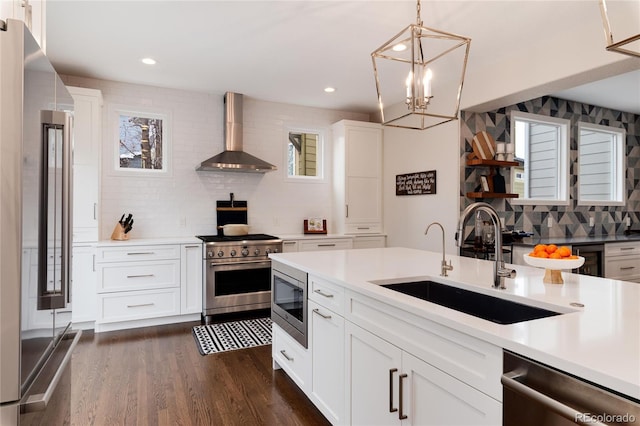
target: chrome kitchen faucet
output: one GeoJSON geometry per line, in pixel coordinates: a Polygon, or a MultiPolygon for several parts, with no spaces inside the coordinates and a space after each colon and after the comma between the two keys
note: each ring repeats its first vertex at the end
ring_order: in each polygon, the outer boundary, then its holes
{"type": "Polygon", "coordinates": [[[464,239],[464,224],[468,216],[477,210],[486,212],[490,217],[494,227],[495,241],[494,246],[495,254],[495,258],[493,280],[493,288],[507,289],[503,278],[515,278],[517,271],[505,268],[505,263],[503,258],[502,245],[502,236],[499,217],[496,210],[492,206],[487,203],[481,202],[476,202],[467,206],[460,216],[457,229],[455,236],[457,247],[461,246],[464,239]]]}

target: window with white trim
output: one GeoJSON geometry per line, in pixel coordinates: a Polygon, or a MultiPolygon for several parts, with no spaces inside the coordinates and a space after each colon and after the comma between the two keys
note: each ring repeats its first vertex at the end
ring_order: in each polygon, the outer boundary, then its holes
{"type": "Polygon", "coordinates": [[[515,160],[520,162],[520,166],[512,167],[512,192],[517,193],[519,197],[510,201],[514,204],[545,204],[549,205],[568,204],[569,200],[568,190],[569,158],[569,120],[517,111],[511,111],[511,133],[515,151],[515,160]]]}
{"type": "Polygon", "coordinates": [[[626,133],[624,129],[617,128],[580,122],[578,126],[578,205],[596,205],[600,204],[611,205],[624,205],[624,152],[626,133]]]}

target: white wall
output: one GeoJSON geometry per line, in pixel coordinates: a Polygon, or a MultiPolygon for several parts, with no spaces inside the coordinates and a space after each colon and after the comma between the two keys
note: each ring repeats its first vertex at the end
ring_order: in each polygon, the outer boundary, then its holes
{"type": "Polygon", "coordinates": [[[385,230],[388,235],[387,246],[401,246],[438,251],[442,251],[442,235],[439,227],[432,227],[427,236],[423,234],[430,223],[436,221],[441,223],[445,230],[446,253],[457,253],[454,237],[459,211],[459,123],[454,121],[423,131],[384,127],[384,178],[383,189],[385,230]],[[395,196],[395,175],[423,171],[436,170],[436,194],[395,196]]]}
{"type": "Polygon", "coordinates": [[[132,213],[135,221],[131,238],[145,238],[198,235],[216,233],[215,200],[227,200],[231,191],[238,200],[247,200],[249,208],[248,221],[254,233],[286,234],[302,233],[302,220],[309,216],[323,216],[331,222],[330,179],[321,184],[288,183],[284,177],[284,151],[288,126],[327,130],[328,144],[330,148],[330,124],[343,119],[368,121],[368,115],[259,101],[244,94],[244,150],[277,166],[279,170],[263,174],[212,172],[196,172],[195,168],[204,160],[223,151],[223,96],[100,80],[63,76],[64,84],[101,90],[104,98],[100,217],[101,224],[100,239],[108,239],[117,221],[123,213],[132,213]],[[139,177],[121,176],[114,173],[114,110],[121,107],[142,111],[166,113],[170,115],[171,173],[170,177],[151,177],[140,173],[139,177]]]}

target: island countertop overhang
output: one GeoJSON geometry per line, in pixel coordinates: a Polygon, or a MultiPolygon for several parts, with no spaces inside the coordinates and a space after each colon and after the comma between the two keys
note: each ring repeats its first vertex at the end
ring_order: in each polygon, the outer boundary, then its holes
{"type": "Polygon", "coordinates": [[[491,289],[493,262],[456,256],[448,256],[454,267],[447,278],[439,277],[441,253],[397,247],[392,248],[289,253],[271,255],[273,259],[341,285],[348,289],[374,298],[430,320],[557,368],[636,399],[640,401],[640,285],[632,283],[565,273],[565,284],[543,284],[544,270],[520,265],[513,266],[518,272],[514,279],[507,279],[507,290],[491,289]],[[564,315],[508,325],[497,324],[380,287],[372,282],[402,280],[404,279],[431,279],[487,294],[557,311],[564,315]],[[571,303],[582,303],[584,308],[574,307],[571,303]]]}

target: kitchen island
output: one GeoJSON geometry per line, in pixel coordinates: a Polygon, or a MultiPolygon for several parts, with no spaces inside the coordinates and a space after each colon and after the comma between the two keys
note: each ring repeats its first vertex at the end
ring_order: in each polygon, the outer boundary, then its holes
{"type": "MultiPolygon", "coordinates": [[[[451,335],[459,342],[468,342],[478,350],[465,350],[467,354],[458,359],[440,354],[434,363],[437,371],[461,370],[460,379],[478,393],[478,398],[489,397],[501,402],[500,375],[502,371],[501,358],[494,349],[504,349],[553,367],[616,392],[636,401],[640,400],[640,286],[632,283],[563,272],[564,284],[543,284],[544,270],[516,264],[517,277],[506,280],[506,290],[491,288],[494,262],[449,255],[453,268],[448,277],[439,277],[442,253],[403,248],[382,248],[279,254],[270,255],[274,261],[309,273],[310,321],[323,306],[313,310],[313,287],[321,283],[344,289],[344,305],[333,310],[339,315],[344,315],[344,330],[358,326],[375,329],[376,336],[402,346],[402,335],[408,335],[409,352],[428,357],[433,343],[420,348],[420,341],[436,334],[441,341],[451,335]],[[556,316],[511,324],[498,324],[415,298],[380,286],[385,283],[431,280],[561,313],[556,316]],[[466,356],[469,363],[489,363],[475,372],[463,363],[466,356]],[[393,323],[395,317],[403,317],[403,322],[393,323]],[[421,323],[430,331],[422,334],[421,323]],[[478,378],[486,370],[488,377],[478,378]]],[[[334,423],[341,423],[357,402],[352,395],[346,398],[341,417],[326,416],[334,423]]],[[[347,337],[344,349],[347,361],[344,373],[348,382],[356,366],[348,361],[352,343],[347,337]]],[[[310,337],[310,351],[315,355],[314,338],[310,337]]],[[[489,416],[485,424],[495,424],[496,417],[489,416]]],[[[312,369],[321,357],[311,356],[312,369]]],[[[487,408],[490,401],[478,404],[487,408]]],[[[351,388],[346,385],[347,396],[351,388]]],[[[313,391],[313,375],[310,385],[313,391]]]]}

